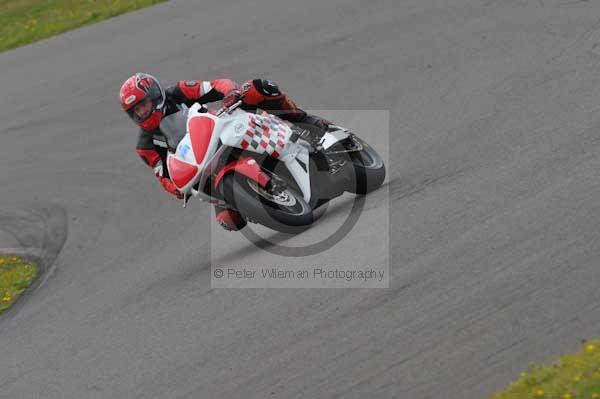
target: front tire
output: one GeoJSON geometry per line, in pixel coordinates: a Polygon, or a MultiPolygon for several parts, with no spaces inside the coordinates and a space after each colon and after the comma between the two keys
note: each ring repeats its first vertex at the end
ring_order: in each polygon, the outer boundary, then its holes
{"type": "Polygon", "coordinates": [[[226,201],[236,207],[243,217],[275,230],[286,233],[296,234],[308,229],[314,220],[312,211],[299,192],[288,187],[278,192],[272,189],[260,187],[257,183],[243,175],[229,172],[223,179],[223,192],[226,201]]]}

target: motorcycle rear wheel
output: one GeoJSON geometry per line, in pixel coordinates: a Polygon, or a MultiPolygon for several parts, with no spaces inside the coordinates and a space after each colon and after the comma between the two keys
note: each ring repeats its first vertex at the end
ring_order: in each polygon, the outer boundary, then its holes
{"type": "Polygon", "coordinates": [[[360,151],[350,152],[348,154],[351,158],[354,169],[354,180],[347,191],[354,193],[363,195],[375,190],[383,184],[386,174],[385,165],[382,158],[368,143],[356,136],[352,137],[362,147],[360,151]]]}

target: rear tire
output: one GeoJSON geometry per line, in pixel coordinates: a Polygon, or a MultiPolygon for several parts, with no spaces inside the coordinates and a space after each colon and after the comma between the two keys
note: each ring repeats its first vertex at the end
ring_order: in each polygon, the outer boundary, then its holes
{"type": "Polygon", "coordinates": [[[362,147],[362,151],[352,152],[348,153],[352,161],[354,169],[354,174],[352,183],[347,191],[358,194],[364,195],[380,187],[383,183],[385,179],[386,173],[384,161],[378,153],[367,143],[358,137],[354,136],[354,138],[362,147]]]}
{"type": "Polygon", "coordinates": [[[312,211],[299,192],[288,187],[282,193],[274,193],[261,187],[257,183],[243,175],[229,172],[223,179],[223,189],[225,200],[237,208],[241,215],[245,218],[275,230],[286,233],[296,234],[308,229],[314,220],[312,211]]]}

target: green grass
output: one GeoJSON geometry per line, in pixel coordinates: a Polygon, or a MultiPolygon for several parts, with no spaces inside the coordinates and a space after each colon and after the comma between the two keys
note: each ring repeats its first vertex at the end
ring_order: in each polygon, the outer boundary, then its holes
{"type": "Polygon", "coordinates": [[[6,310],[16,301],[19,296],[29,285],[38,273],[38,269],[30,262],[20,257],[8,255],[0,255],[0,313],[6,310]]]}
{"type": "Polygon", "coordinates": [[[114,16],[162,2],[167,0],[0,0],[0,52],[49,37],[85,25],[95,23],[114,16]]]}
{"type": "Polygon", "coordinates": [[[562,356],[553,365],[531,365],[528,371],[522,373],[519,379],[504,391],[493,395],[491,399],[600,399],[600,340],[589,342],[584,342],[580,351],[576,353],[562,356]]]}

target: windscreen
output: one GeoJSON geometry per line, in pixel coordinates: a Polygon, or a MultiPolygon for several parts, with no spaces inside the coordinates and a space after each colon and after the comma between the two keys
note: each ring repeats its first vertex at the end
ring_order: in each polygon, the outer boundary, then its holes
{"type": "Polygon", "coordinates": [[[185,135],[187,129],[188,107],[181,107],[179,111],[163,118],[160,124],[160,129],[166,138],[168,146],[170,151],[175,151],[179,143],[185,135]]]}

